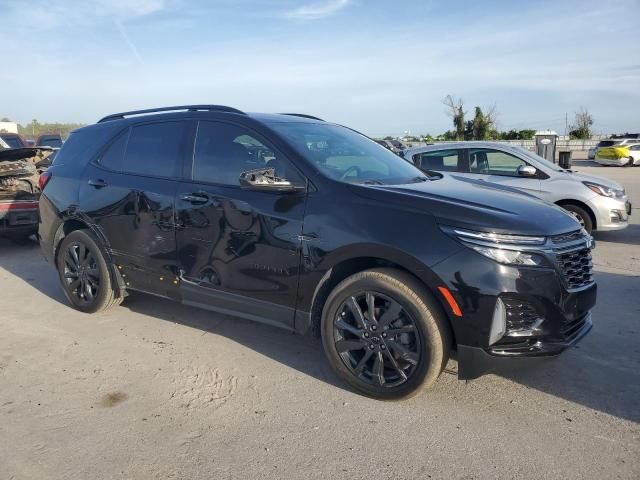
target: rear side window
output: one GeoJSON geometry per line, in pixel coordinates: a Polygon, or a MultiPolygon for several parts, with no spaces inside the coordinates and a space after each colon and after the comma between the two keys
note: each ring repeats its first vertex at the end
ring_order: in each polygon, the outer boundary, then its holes
{"type": "Polygon", "coordinates": [[[437,171],[458,171],[459,155],[459,150],[442,150],[440,151],[430,151],[416,154],[413,158],[414,163],[418,168],[437,171]]]}
{"type": "Polygon", "coordinates": [[[93,128],[86,130],[80,130],[72,133],[64,144],[56,156],[54,162],[55,166],[62,165],[72,165],[76,166],[88,163],[89,160],[95,156],[99,149],[103,147],[108,138],[113,135],[113,128],[109,126],[106,128],[93,128]]]}
{"type": "Polygon", "coordinates": [[[130,173],[161,177],[174,177],[178,175],[183,158],[189,149],[188,140],[190,127],[188,122],[175,121],[140,125],[132,128],[128,139],[122,170],[130,173]]]}
{"type": "Polygon", "coordinates": [[[9,148],[22,148],[23,146],[21,141],[16,137],[8,137],[4,139],[6,143],[11,147],[9,148]]]}
{"type": "Polygon", "coordinates": [[[120,172],[122,169],[123,161],[126,144],[128,137],[129,130],[126,131],[117,136],[115,140],[111,142],[111,143],[101,156],[99,160],[100,165],[108,169],[120,172]]]}

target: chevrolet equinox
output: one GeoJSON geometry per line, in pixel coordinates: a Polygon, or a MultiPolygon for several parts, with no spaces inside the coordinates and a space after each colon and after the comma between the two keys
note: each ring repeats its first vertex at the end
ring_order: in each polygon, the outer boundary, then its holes
{"type": "Polygon", "coordinates": [[[321,337],[328,360],[336,374],[358,391],[381,399],[407,396],[435,383],[453,350],[457,354],[459,378],[470,379],[497,368],[556,355],[577,342],[591,329],[596,293],[591,260],[592,238],[563,209],[510,188],[449,174],[427,174],[356,131],[303,114],[250,114],[216,104],[160,108],[114,114],[72,133],[49,170],[42,175],[39,234],[45,258],[56,267],[66,298],[77,309],[90,314],[119,304],[132,290],[321,337]]]}

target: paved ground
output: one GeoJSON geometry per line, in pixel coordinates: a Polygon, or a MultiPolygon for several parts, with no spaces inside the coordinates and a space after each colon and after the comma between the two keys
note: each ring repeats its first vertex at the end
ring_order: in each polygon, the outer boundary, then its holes
{"type": "MultiPolygon", "coordinates": [[[[595,258],[600,291],[593,332],[574,350],[541,368],[511,376],[490,375],[469,383],[459,382],[452,374],[444,374],[432,391],[405,402],[383,403],[353,394],[330,373],[318,344],[275,329],[174,304],[142,295],[131,296],[122,308],[91,317],[68,308],[52,270],[41,261],[37,246],[23,247],[0,241],[0,478],[75,479],[128,478],[390,478],[640,478],[640,209],[635,209],[632,225],[624,232],[599,235],[595,258]]],[[[640,170],[577,166],[578,170],[605,175],[623,182],[636,206],[640,206],[640,170]]]]}

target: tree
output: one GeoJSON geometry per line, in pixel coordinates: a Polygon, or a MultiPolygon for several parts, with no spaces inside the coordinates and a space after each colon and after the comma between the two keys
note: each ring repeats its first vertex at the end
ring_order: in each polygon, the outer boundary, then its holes
{"type": "Polygon", "coordinates": [[[11,122],[11,120],[10,119],[6,117],[2,117],[0,120],[0,122],[11,122]]]}
{"type": "Polygon", "coordinates": [[[447,113],[452,119],[456,134],[456,140],[463,140],[465,132],[465,122],[464,118],[465,114],[463,107],[463,101],[460,97],[457,101],[449,94],[441,101],[448,109],[447,113]]]}
{"type": "Polygon", "coordinates": [[[575,124],[570,127],[571,129],[569,133],[571,139],[589,139],[591,136],[591,127],[594,123],[593,118],[586,108],[581,107],[579,111],[575,115],[575,124]]]}

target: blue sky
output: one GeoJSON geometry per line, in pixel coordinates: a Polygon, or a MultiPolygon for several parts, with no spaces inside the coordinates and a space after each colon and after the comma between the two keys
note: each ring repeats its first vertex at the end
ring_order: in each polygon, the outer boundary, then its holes
{"type": "Polygon", "coordinates": [[[199,103],[227,104],[248,111],[305,112],[351,126],[371,135],[411,133],[439,133],[452,127],[440,100],[448,93],[463,98],[469,116],[475,105],[497,107],[499,128],[551,128],[564,132],[565,111],[571,120],[579,107],[587,107],[594,117],[596,132],[640,131],[640,1],[485,1],[479,2],[408,0],[220,0],[200,1],[178,0],[0,0],[0,40],[4,59],[0,72],[0,114],[23,123],[32,120],[93,122],[109,112],[174,104],[199,103]]]}

